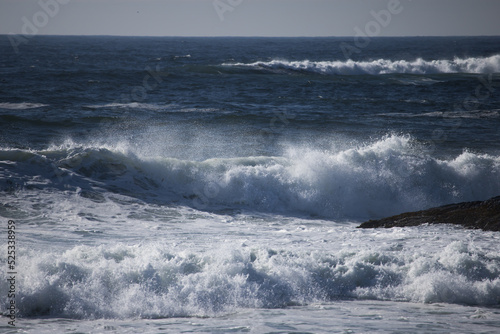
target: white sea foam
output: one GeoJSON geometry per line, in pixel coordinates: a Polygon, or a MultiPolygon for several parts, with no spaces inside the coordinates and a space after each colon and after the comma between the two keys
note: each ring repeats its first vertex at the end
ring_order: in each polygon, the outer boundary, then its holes
{"type": "MultiPolygon", "coordinates": [[[[218,248],[197,252],[156,237],[156,242],[144,242],[139,245],[75,246],[63,252],[47,251],[40,253],[27,249],[19,256],[19,291],[18,308],[22,316],[45,316],[79,318],[149,318],[183,316],[212,316],[234,312],[242,308],[272,308],[349,299],[389,300],[422,303],[450,303],[487,306],[498,306],[500,302],[500,262],[495,252],[469,241],[449,241],[455,238],[463,238],[463,233],[449,228],[436,227],[426,231],[400,230],[395,233],[385,231],[375,235],[370,231],[357,232],[350,229],[337,229],[335,233],[324,230],[320,250],[310,246],[315,240],[308,240],[308,250],[301,250],[300,243],[303,238],[315,235],[322,231],[296,232],[288,234],[289,241],[286,249],[268,245],[272,238],[280,238],[278,231],[267,231],[272,236],[262,236],[265,240],[240,243],[221,239],[218,248]],[[440,235],[443,240],[432,238],[433,234],[440,235]],[[354,246],[345,246],[348,241],[354,246]]],[[[0,286],[6,291],[6,274],[2,272],[0,286]]]]}
{"type": "MultiPolygon", "coordinates": [[[[450,303],[497,307],[500,303],[500,263],[497,252],[498,236],[493,232],[466,231],[458,227],[432,226],[376,231],[355,229],[356,224],[349,221],[463,200],[487,198],[499,194],[500,157],[467,152],[446,160],[436,158],[408,137],[392,135],[366,144],[348,148],[325,150],[291,147],[280,157],[213,158],[204,162],[153,156],[126,143],[84,145],[69,141],[44,151],[1,150],[0,158],[3,162],[0,178],[12,181],[3,188],[14,193],[2,208],[7,216],[17,217],[23,246],[18,255],[18,307],[20,315],[80,318],[149,318],[183,316],[211,316],[237,312],[244,308],[271,308],[339,301],[344,299],[400,301],[422,303],[450,303]]],[[[7,291],[7,280],[5,271],[0,276],[0,290],[7,291]]],[[[5,304],[0,304],[0,312],[6,312],[5,304]]],[[[0,260],[7,261],[5,252],[0,260]]]]}
{"type": "Polygon", "coordinates": [[[398,73],[405,74],[429,74],[452,73],[500,73],[500,55],[494,55],[489,57],[479,57],[431,60],[425,60],[421,58],[412,61],[406,60],[398,60],[380,59],[368,61],[356,61],[352,60],[342,61],[312,61],[308,60],[298,61],[277,60],[267,61],[260,61],[252,63],[224,63],[223,66],[230,66],[254,68],[258,69],[302,71],[323,74],[352,75],[358,75],[367,74],[371,75],[392,74],[398,73]]]}

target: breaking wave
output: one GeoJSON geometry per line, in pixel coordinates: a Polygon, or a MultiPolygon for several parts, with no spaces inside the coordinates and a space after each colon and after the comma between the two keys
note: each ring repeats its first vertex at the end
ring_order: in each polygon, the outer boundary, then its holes
{"type": "MultiPolygon", "coordinates": [[[[249,246],[236,239],[202,251],[181,242],[158,238],[131,245],[111,240],[103,245],[79,245],[59,251],[56,245],[43,251],[26,249],[19,253],[18,271],[26,274],[17,276],[19,316],[28,317],[48,316],[81,319],[110,318],[155,318],[189,316],[214,316],[236,312],[242,308],[276,308],[345,299],[391,300],[424,303],[450,303],[498,307],[500,303],[500,263],[495,248],[481,247],[470,241],[444,237],[442,233],[454,233],[452,227],[436,226],[426,230],[399,232],[388,242],[373,242],[377,236],[371,231],[353,229],[353,224],[339,222],[311,228],[311,234],[327,243],[328,247],[302,248],[293,244],[271,246],[257,237],[249,246]],[[421,233],[432,233],[427,238],[429,244],[421,245],[421,233]]],[[[279,225],[286,230],[289,222],[296,228],[294,215],[353,220],[371,218],[458,201],[484,199],[498,195],[500,188],[500,157],[469,152],[447,159],[439,159],[408,136],[393,135],[350,148],[325,150],[291,147],[281,156],[271,157],[216,158],[203,161],[186,160],[146,155],[124,143],[112,145],[80,144],[70,142],[41,151],[31,151],[5,148],[0,151],[0,187],[12,202],[1,210],[13,210],[13,206],[22,206],[24,198],[47,196],[55,203],[62,195],[68,201],[89,205],[93,208],[88,227],[100,222],[93,230],[75,230],[71,234],[109,233],[102,209],[117,218],[129,211],[130,225],[136,215],[159,206],[194,207],[198,213],[202,210],[237,209],[250,221],[249,212],[276,213],[292,217],[279,225]]],[[[26,210],[41,210],[37,219],[41,221],[49,209],[33,205],[22,209],[19,217],[32,216],[26,210]]],[[[0,289],[7,292],[9,283],[5,271],[0,278],[0,289]]],[[[285,235],[279,230],[267,231],[266,238],[285,235]]],[[[145,226],[127,226],[122,227],[132,233],[145,226]]],[[[169,221],[169,230],[187,221],[169,221]]],[[[62,205],[57,216],[67,224],[62,205]]],[[[0,303],[0,312],[7,314],[6,303],[0,303]]],[[[5,252],[0,260],[7,261],[5,252]]]]}
{"type": "Polygon", "coordinates": [[[280,157],[259,156],[235,158],[216,158],[203,161],[184,160],[158,156],[144,156],[140,148],[133,148],[125,143],[113,146],[83,146],[71,143],[45,151],[0,150],[0,160],[14,161],[1,172],[18,174],[4,175],[3,180],[16,180],[22,190],[24,184],[36,183],[42,188],[53,187],[87,189],[98,188],[161,204],[180,203],[200,209],[213,210],[230,208],[290,215],[318,216],[330,219],[364,220],[456,202],[487,199],[500,194],[500,157],[496,156],[465,151],[458,156],[445,159],[434,158],[431,152],[407,136],[392,135],[373,142],[343,150],[317,150],[306,147],[291,147],[280,157]],[[41,182],[40,172],[46,180],[41,182]]]}
{"type": "Polygon", "coordinates": [[[487,73],[500,73],[500,55],[494,55],[489,57],[456,58],[452,60],[443,59],[437,60],[425,60],[421,58],[412,61],[406,60],[398,60],[380,59],[368,61],[355,61],[351,60],[343,61],[312,61],[308,60],[298,61],[277,60],[265,61],[261,61],[250,63],[224,63],[222,66],[244,68],[248,68],[272,71],[278,70],[284,70],[306,72],[331,75],[372,75],[395,74],[416,74],[420,75],[427,74],[468,73],[480,74],[487,73]]]}
{"type": "MultiPolygon", "coordinates": [[[[28,274],[19,276],[17,284],[21,287],[17,305],[20,315],[28,317],[39,316],[65,317],[81,319],[110,318],[154,318],[188,316],[214,316],[234,312],[242,308],[275,308],[344,299],[362,299],[408,301],[422,303],[453,303],[471,305],[498,306],[500,302],[500,263],[497,256],[466,242],[457,241],[451,243],[440,252],[433,253],[412,249],[395,252],[387,249],[345,251],[337,254],[325,252],[287,251],[260,246],[251,248],[234,245],[226,245],[199,255],[188,251],[178,252],[166,243],[145,243],[139,247],[120,244],[109,246],[77,246],[62,253],[47,251],[42,254],[26,249],[19,258],[19,271],[28,274]]],[[[3,272],[0,287],[7,292],[9,283],[3,272]]],[[[1,303],[0,312],[6,312],[6,303],[1,303]]]]}

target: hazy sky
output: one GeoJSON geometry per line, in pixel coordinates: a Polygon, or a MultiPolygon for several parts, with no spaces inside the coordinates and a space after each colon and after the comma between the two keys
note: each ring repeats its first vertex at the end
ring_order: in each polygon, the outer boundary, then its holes
{"type": "Polygon", "coordinates": [[[118,35],[175,36],[353,36],[360,32],[377,36],[456,35],[500,35],[500,0],[293,0],[0,0],[0,34],[22,34],[118,35]]]}

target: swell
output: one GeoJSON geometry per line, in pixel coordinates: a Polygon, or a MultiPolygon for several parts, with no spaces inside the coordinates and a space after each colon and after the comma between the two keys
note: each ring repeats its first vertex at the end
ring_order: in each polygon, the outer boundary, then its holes
{"type": "Polygon", "coordinates": [[[291,147],[280,157],[261,156],[233,158],[215,158],[202,161],[176,159],[162,156],[148,156],[141,148],[132,146],[128,142],[117,143],[112,146],[100,145],[54,147],[46,151],[0,150],[4,174],[8,173],[21,183],[17,187],[23,190],[23,183],[29,184],[33,178],[44,178],[47,182],[37,182],[37,187],[61,189],[86,189],[97,188],[132,196],[144,201],[162,204],[177,203],[205,210],[237,209],[293,215],[317,216],[331,219],[366,220],[456,202],[486,199],[500,194],[500,157],[496,156],[465,151],[457,156],[446,159],[434,157],[431,151],[417,143],[409,137],[392,135],[370,143],[346,149],[325,151],[307,147],[291,147]]]}

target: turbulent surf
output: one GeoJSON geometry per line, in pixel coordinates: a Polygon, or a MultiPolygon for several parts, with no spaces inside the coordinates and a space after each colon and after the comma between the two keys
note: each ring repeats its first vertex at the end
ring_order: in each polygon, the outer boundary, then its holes
{"type": "MultiPolygon", "coordinates": [[[[438,225],[376,230],[355,229],[363,221],[458,202],[483,200],[500,195],[500,117],[500,41],[497,37],[437,38],[374,38],[367,47],[346,60],[340,46],[347,38],[151,38],[35,36],[16,53],[10,50],[0,61],[5,80],[0,80],[0,220],[16,224],[16,308],[25,330],[70,331],[214,332],[339,331],[347,332],[344,319],[350,319],[359,333],[380,330],[407,332],[419,328],[438,333],[461,332],[498,332],[500,299],[500,260],[498,256],[498,233],[463,229],[456,226],[438,225]]],[[[0,292],[11,289],[6,269],[0,275],[0,292]]],[[[0,312],[8,317],[9,298],[1,295],[0,312]]],[[[1,48],[9,51],[8,38],[3,38],[1,48]]],[[[8,238],[1,239],[0,244],[7,251],[8,238]]],[[[0,257],[5,264],[9,258],[5,250],[0,257]]]]}

